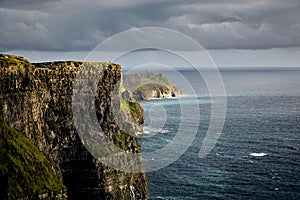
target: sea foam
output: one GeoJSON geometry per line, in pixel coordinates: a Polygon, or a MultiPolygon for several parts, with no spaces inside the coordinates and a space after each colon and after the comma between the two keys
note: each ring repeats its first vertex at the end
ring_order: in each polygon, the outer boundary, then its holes
{"type": "Polygon", "coordinates": [[[249,155],[251,156],[260,157],[267,155],[266,153],[250,153],[249,155]]]}

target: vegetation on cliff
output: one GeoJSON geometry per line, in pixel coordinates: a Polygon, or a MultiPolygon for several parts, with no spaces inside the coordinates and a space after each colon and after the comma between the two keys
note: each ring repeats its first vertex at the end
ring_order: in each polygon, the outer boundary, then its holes
{"type": "MultiPolygon", "coordinates": [[[[134,100],[132,99],[128,100],[126,99],[122,99],[120,105],[122,110],[124,111],[128,111],[131,115],[134,120],[134,121],[138,122],[137,121],[141,120],[141,116],[144,116],[144,111],[140,104],[134,100]]],[[[143,123],[142,121],[141,123],[143,123]]]]}
{"type": "Polygon", "coordinates": [[[16,199],[26,197],[33,199],[41,198],[38,196],[48,193],[59,193],[66,188],[57,178],[54,173],[49,162],[42,152],[38,150],[24,134],[8,127],[4,122],[0,122],[0,184],[1,182],[0,195],[1,199],[16,199]]]}
{"type": "Polygon", "coordinates": [[[0,63],[2,67],[7,67],[12,65],[23,66],[30,65],[30,62],[27,60],[20,56],[8,55],[4,54],[0,54],[0,63]]]}
{"type": "Polygon", "coordinates": [[[129,90],[132,94],[133,98],[139,101],[142,100],[149,100],[155,98],[167,98],[176,97],[180,95],[181,95],[181,90],[173,83],[160,74],[156,74],[148,72],[143,73],[125,74],[123,77],[123,83],[125,88],[129,90]]]}
{"type": "Polygon", "coordinates": [[[120,102],[121,116],[122,120],[121,129],[128,134],[133,135],[143,132],[143,127],[145,118],[144,113],[144,111],[141,105],[135,100],[131,98],[122,98],[120,102]]]}

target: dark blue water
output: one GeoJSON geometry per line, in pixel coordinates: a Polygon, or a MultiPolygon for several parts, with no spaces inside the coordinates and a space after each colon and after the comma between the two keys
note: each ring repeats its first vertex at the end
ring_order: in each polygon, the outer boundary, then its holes
{"type": "MultiPolygon", "coordinates": [[[[199,158],[198,153],[209,125],[211,104],[216,103],[211,101],[204,83],[195,72],[179,72],[191,82],[197,96],[196,101],[189,96],[190,91],[182,88],[183,92],[188,95],[180,99],[157,100],[142,102],[146,115],[145,137],[140,139],[144,152],[151,152],[164,147],[173,140],[178,131],[181,118],[180,105],[185,104],[198,104],[201,114],[197,134],[193,142],[182,156],[170,165],[157,171],[147,173],[149,184],[149,199],[300,199],[300,71],[223,71],[222,76],[225,86],[227,98],[227,113],[223,130],[218,142],[210,153],[205,158],[199,158]]],[[[165,73],[168,78],[176,82],[176,73],[165,73]]],[[[196,128],[185,125],[186,130],[196,128]]]]}

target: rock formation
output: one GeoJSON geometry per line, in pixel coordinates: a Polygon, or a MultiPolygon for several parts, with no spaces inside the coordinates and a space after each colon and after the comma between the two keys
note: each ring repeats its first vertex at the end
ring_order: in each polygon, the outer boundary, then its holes
{"type": "Polygon", "coordinates": [[[164,77],[163,78],[162,74],[157,75],[153,73],[147,72],[143,73],[125,74],[123,78],[124,87],[129,90],[132,94],[133,98],[139,101],[142,100],[148,100],[156,98],[166,98],[177,97],[181,94],[181,90],[173,83],[169,81],[164,77]]]}
{"type": "MultiPolygon", "coordinates": [[[[81,199],[146,199],[148,194],[147,183],[145,173],[125,173],[106,166],[102,164],[90,154],[82,143],[75,128],[72,113],[72,95],[74,80],[79,69],[87,64],[98,68],[101,74],[95,99],[99,123],[108,137],[117,146],[131,152],[140,152],[141,148],[134,135],[125,133],[121,128],[117,126],[112,116],[111,100],[113,91],[120,89],[121,69],[120,65],[109,63],[86,63],[69,61],[65,62],[55,62],[32,64],[21,57],[0,54],[0,120],[11,128],[23,133],[30,141],[47,159],[48,172],[55,175],[58,181],[63,184],[57,191],[51,191],[51,186],[43,191],[33,194],[29,193],[25,194],[17,193],[12,197],[10,193],[4,193],[12,190],[11,182],[17,179],[0,167],[1,188],[6,187],[5,192],[2,188],[0,197],[14,198],[38,198],[43,199],[60,197],[62,199],[81,199]]],[[[128,109],[133,117],[144,113],[140,111],[135,112],[138,106],[129,107],[133,105],[128,104],[128,109]]],[[[1,165],[4,161],[5,157],[0,153],[1,165]]],[[[29,175],[38,176],[38,172],[29,175]]],[[[20,182],[21,187],[27,187],[20,182]]],[[[140,127],[143,120],[139,120],[140,127]]],[[[28,162],[26,159],[20,162],[28,162]]],[[[140,119],[144,117],[135,117],[140,119]]]]}

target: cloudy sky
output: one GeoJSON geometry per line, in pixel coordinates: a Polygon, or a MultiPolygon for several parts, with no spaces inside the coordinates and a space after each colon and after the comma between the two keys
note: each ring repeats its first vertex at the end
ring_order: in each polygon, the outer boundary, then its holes
{"type": "Polygon", "coordinates": [[[24,55],[33,61],[38,61],[56,59],[81,59],[98,44],[105,39],[120,32],[137,27],[162,27],[177,30],[193,38],[209,51],[219,65],[228,66],[300,66],[300,0],[294,0],[179,0],[112,0],[108,1],[94,0],[0,0],[0,51],[24,55]]]}

